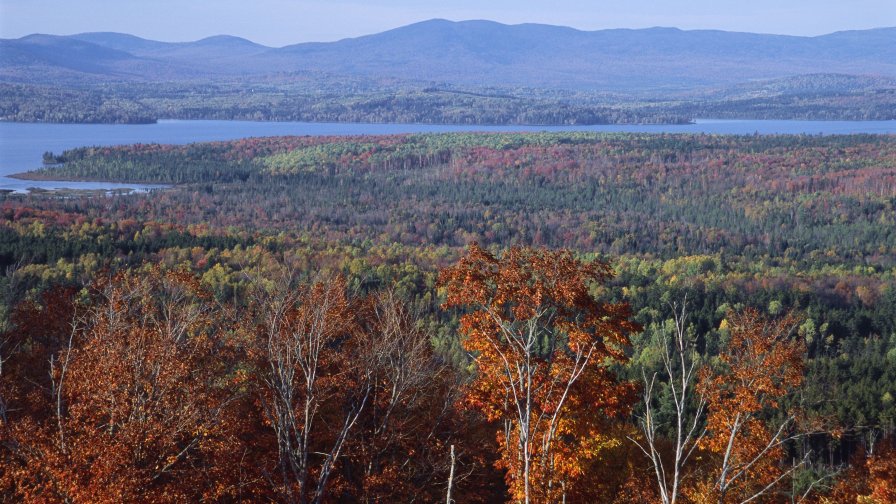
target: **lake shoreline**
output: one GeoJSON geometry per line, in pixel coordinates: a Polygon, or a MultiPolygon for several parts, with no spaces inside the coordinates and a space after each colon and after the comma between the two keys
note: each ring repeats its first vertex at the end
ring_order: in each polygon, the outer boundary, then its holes
{"type": "Polygon", "coordinates": [[[9,178],[23,181],[44,182],[57,182],[61,183],[68,182],[86,182],[97,183],[120,184],[129,184],[145,186],[152,185],[163,185],[167,188],[172,187],[177,184],[162,184],[152,181],[124,180],[91,179],[71,177],[60,177],[43,175],[39,169],[35,169],[37,170],[6,175],[9,178]]]}
{"type": "MultiPolygon", "coordinates": [[[[691,124],[639,125],[545,126],[510,126],[406,124],[394,123],[314,123],[251,121],[161,120],[154,124],[120,124],[24,123],[0,121],[0,190],[24,191],[31,187],[49,189],[73,187],[88,189],[122,189],[120,181],[66,179],[40,173],[44,152],[60,153],[69,149],[88,146],[103,147],[140,144],[182,145],[196,143],[232,141],[247,138],[287,136],[361,136],[449,133],[575,132],[632,134],[791,135],[827,135],[854,134],[889,135],[896,134],[896,120],[880,121],[799,121],[708,119],[697,118],[691,124]]],[[[145,182],[127,181],[127,185],[149,187],[145,182]]]]}
{"type": "Polygon", "coordinates": [[[158,118],[151,122],[61,122],[39,121],[19,121],[0,118],[0,123],[13,124],[56,125],[101,126],[150,126],[165,123],[182,122],[217,121],[254,123],[259,124],[274,123],[333,124],[358,125],[399,125],[445,127],[483,127],[488,128],[511,127],[546,127],[550,128],[563,127],[624,126],[686,126],[696,124],[699,119],[694,119],[679,121],[657,122],[578,123],[574,124],[552,123],[478,123],[474,124],[462,123],[417,122],[407,123],[377,122],[364,122],[342,121],[338,122],[318,121],[287,121],[236,119],[194,119],[158,118]]]}

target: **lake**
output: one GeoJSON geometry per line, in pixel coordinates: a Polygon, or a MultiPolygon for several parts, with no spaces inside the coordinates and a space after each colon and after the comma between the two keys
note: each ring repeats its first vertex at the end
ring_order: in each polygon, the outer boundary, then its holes
{"type": "Polygon", "coordinates": [[[596,132],[744,134],[850,134],[859,133],[882,134],[896,134],[896,121],[793,121],[771,120],[717,120],[703,119],[687,125],[606,125],[584,126],[471,126],[404,124],[311,123],[289,122],[209,121],[162,120],[155,124],[141,125],[112,125],[21,123],[0,122],[0,190],[26,191],[30,188],[53,189],[148,189],[156,186],[94,182],[25,181],[9,178],[8,175],[38,168],[45,150],[59,154],[66,149],[84,146],[100,146],[143,143],[180,144],[251,137],[290,135],[360,135],[416,133],[465,132],[589,131],[596,132]]]}

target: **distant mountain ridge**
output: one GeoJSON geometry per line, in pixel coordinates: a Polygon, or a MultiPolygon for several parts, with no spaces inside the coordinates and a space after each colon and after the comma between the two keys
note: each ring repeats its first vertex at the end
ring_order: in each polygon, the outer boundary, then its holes
{"type": "Polygon", "coordinates": [[[161,42],[144,39],[131,35],[106,32],[104,33],[86,33],[69,36],[73,39],[95,44],[102,47],[127,52],[136,57],[156,59],[163,58],[170,58],[176,60],[194,61],[200,58],[231,58],[238,55],[245,56],[254,55],[273,49],[242,38],[228,35],[218,35],[191,42],[161,42]]]}
{"type": "Polygon", "coordinates": [[[449,83],[462,86],[487,86],[620,91],[643,90],[671,90],[730,85],[811,74],[837,74],[896,78],[896,28],[838,32],[816,37],[803,37],[703,30],[685,31],[673,28],[625,29],[582,31],[567,27],[536,24],[506,25],[489,21],[463,21],[429,20],[376,34],[324,43],[303,43],[274,49],[238,37],[220,36],[184,43],[158,42],[120,33],[89,33],[67,36],[38,35],[0,40],[0,80],[9,82],[50,83],[68,82],[97,83],[105,80],[152,82],[228,77],[258,77],[303,72],[318,72],[375,79],[449,83]]]}

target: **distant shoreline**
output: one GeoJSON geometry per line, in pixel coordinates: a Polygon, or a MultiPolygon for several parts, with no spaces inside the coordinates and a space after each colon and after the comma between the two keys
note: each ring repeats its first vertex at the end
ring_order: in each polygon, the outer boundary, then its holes
{"type": "Polygon", "coordinates": [[[77,182],[98,183],[121,184],[131,184],[147,186],[159,186],[170,187],[176,184],[162,184],[158,182],[150,181],[126,180],[93,179],[85,178],[70,177],[60,176],[50,176],[42,174],[39,168],[35,170],[6,175],[6,177],[17,180],[40,182],[77,182]]]}
{"type": "MultiPolygon", "coordinates": [[[[686,125],[520,126],[468,126],[379,123],[319,123],[179,120],[163,120],[153,125],[96,125],[0,122],[0,174],[8,177],[5,183],[0,180],[0,189],[25,190],[21,181],[29,181],[47,186],[69,183],[122,183],[117,180],[66,179],[39,171],[42,156],[48,151],[60,154],[67,150],[83,147],[104,147],[141,144],[181,145],[198,143],[223,142],[262,137],[320,136],[349,137],[456,133],[591,133],[601,135],[807,135],[896,135],[896,120],[878,121],[780,121],[772,120],[752,121],[699,118],[686,125]]],[[[148,184],[131,180],[129,184],[148,184]]]]}
{"type": "MultiPolygon", "coordinates": [[[[662,122],[604,122],[568,124],[564,123],[518,123],[514,122],[498,123],[477,123],[473,124],[457,122],[390,122],[350,121],[274,120],[230,119],[208,118],[193,118],[189,119],[171,118],[159,118],[149,122],[82,122],[60,121],[22,121],[0,118],[0,123],[15,124],[58,125],[73,125],[88,126],[92,125],[119,126],[157,125],[162,123],[206,121],[219,121],[257,123],[296,123],[319,124],[372,125],[410,125],[417,126],[450,127],[454,126],[467,127],[555,127],[622,126],[683,126],[696,124],[697,119],[662,122]]],[[[755,120],[753,119],[734,119],[738,120],[755,120]]]]}

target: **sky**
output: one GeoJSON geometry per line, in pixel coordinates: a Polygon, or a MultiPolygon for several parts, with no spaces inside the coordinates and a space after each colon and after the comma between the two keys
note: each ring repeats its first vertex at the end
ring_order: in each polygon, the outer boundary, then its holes
{"type": "Polygon", "coordinates": [[[379,32],[435,17],[454,20],[485,19],[511,24],[528,22],[561,25],[587,30],[668,26],[686,29],[711,29],[811,36],[846,30],[896,26],[896,0],[544,0],[538,1],[518,0],[213,0],[0,0],[0,38],[17,38],[31,33],[68,34],[99,31],[116,31],[161,41],[189,41],[220,34],[240,36],[272,47],[310,41],[329,41],[379,32]]]}

